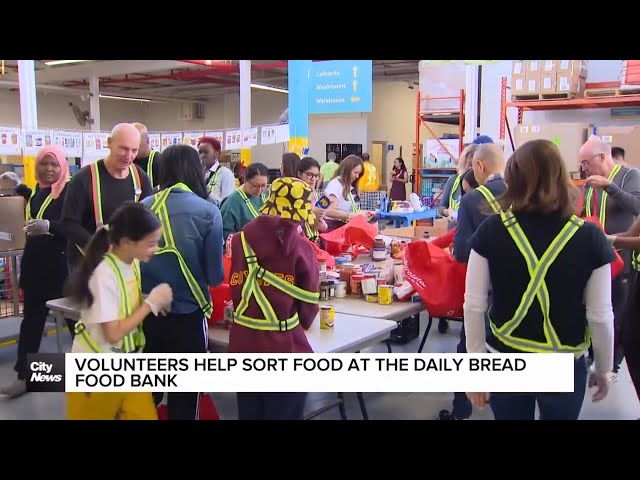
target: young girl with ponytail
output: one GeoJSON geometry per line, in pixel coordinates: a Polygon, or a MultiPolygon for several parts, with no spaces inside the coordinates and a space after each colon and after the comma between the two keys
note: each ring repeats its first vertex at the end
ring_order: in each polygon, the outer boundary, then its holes
{"type": "MultiPolygon", "coordinates": [[[[172,300],[172,290],[168,284],[160,284],[152,290],[145,300],[142,295],[139,263],[148,261],[158,248],[158,242],[161,236],[161,224],[157,217],[143,205],[135,202],[126,202],[114,214],[109,225],[101,228],[94,234],[87,247],[82,262],[70,278],[66,294],[80,305],[81,318],[76,325],[76,334],[72,348],[72,353],[129,353],[142,351],[145,343],[142,322],[151,312],[157,316],[170,307],[172,300]]],[[[68,392],[67,397],[67,419],[93,419],[150,420],[157,419],[157,411],[150,392],[102,392],[84,393],[68,392]]]]}

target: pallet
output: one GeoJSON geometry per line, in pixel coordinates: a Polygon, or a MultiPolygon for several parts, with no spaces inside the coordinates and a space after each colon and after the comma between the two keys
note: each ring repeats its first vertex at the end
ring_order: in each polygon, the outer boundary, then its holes
{"type": "Polygon", "coordinates": [[[573,92],[552,93],[531,94],[515,95],[512,97],[517,101],[528,101],[551,100],[565,100],[577,98],[577,93],[573,92]]]}
{"type": "Polygon", "coordinates": [[[640,87],[638,88],[626,88],[622,89],[618,88],[609,88],[589,89],[585,90],[585,98],[606,98],[619,97],[633,95],[640,95],[640,87]]]}

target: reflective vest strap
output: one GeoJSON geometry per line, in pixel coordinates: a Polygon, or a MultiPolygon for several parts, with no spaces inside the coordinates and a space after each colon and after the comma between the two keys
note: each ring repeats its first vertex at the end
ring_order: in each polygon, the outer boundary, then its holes
{"type": "Polygon", "coordinates": [[[461,183],[462,175],[457,174],[455,179],[450,193],[449,202],[449,209],[456,210],[458,209],[460,201],[454,199],[454,196],[461,183]]]}
{"type": "Polygon", "coordinates": [[[142,184],[139,170],[138,169],[135,164],[131,164],[129,168],[133,183],[134,189],[134,193],[135,197],[134,198],[135,202],[139,202],[142,192],[142,184]]]}
{"type": "Polygon", "coordinates": [[[640,271],[640,251],[633,251],[632,254],[632,265],[635,270],[640,271]]]}
{"type": "Polygon", "coordinates": [[[500,208],[496,201],[496,199],[492,192],[485,186],[481,184],[476,190],[480,192],[492,208],[495,213],[500,213],[500,208]]]}
{"type": "MultiPolygon", "coordinates": [[[[606,191],[602,189],[599,208],[599,212],[591,211],[591,206],[594,194],[595,195],[593,187],[588,187],[588,191],[585,198],[586,208],[585,212],[587,216],[597,215],[601,224],[603,228],[605,227],[606,215],[606,206],[608,195],[606,191]]],[[[621,169],[621,165],[616,164],[609,175],[608,180],[612,182],[621,169]]]]}
{"type": "Polygon", "coordinates": [[[248,197],[242,190],[242,189],[238,188],[237,191],[241,197],[244,201],[251,215],[256,219],[259,215],[255,208],[248,197]]]}
{"type": "Polygon", "coordinates": [[[77,321],[74,329],[75,333],[92,352],[97,353],[102,353],[104,352],[99,346],[90,336],[86,330],[86,325],[81,321],[77,321]]]}
{"type": "Polygon", "coordinates": [[[92,190],[92,199],[94,211],[94,215],[96,226],[98,229],[104,224],[103,220],[101,198],[101,192],[100,177],[98,165],[98,162],[95,162],[90,165],[91,178],[92,190]]]}
{"type": "MultiPolygon", "coordinates": [[[[48,207],[53,199],[50,193],[45,199],[42,204],[35,218],[38,220],[42,220],[45,212],[48,207]]],[[[31,213],[31,199],[35,196],[36,188],[33,188],[31,196],[27,202],[25,215],[26,221],[34,220],[31,213]]]]}
{"type": "Polygon", "coordinates": [[[154,186],[153,177],[153,167],[154,157],[156,153],[156,151],[155,150],[151,150],[149,156],[147,166],[147,172],[146,172],[150,180],[152,187],[154,186]]]}
{"type": "Polygon", "coordinates": [[[550,319],[550,301],[545,279],[547,271],[568,242],[584,223],[584,221],[574,216],[570,218],[539,260],[514,216],[511,212],[502,212],[501,216],[504,224],[526,262],[529,273],[531,277],[529,283],[520,303],[514,314],[513,318],[499,328],[490,320],[491,328],[495,336],[506,345],[528,351],[552,352],[575,351],[578,347],[562,345],[554,329],[550,319]],[[543,317],[543,325],[546,341],[545,343],[513,337],[512,334],[524,319],[536,296],[540,304],[543,317]]]}
{"type": "Polygon", "coordinates": [[[349,200],[353,213],[357,214],[361,212],[360,206],[359,205],[355,200],[355,198],[353,194],[351,193],[349,193],[349,200]]]}
{"type": "Polygon", "coordinates": [[[220,164],[219,163],[218,167],[211,177],[207,185],[207,189],[210,194],[211,192],[217,184],[218,177],[222,168],[220,164]]]}

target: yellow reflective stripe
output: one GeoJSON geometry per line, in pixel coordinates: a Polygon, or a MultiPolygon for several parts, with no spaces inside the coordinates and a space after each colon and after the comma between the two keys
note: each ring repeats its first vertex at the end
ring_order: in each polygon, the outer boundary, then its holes
{"type": "Polygon", "coordinates": [[[292,317],[283,321],[278,321],[276,325],[266,324],[264,319],[258,319],[235,313],[234,316],[234,322],[252,329],[267,331],[273,331],[290,330],[296,327],[299,323],[299,317],[297,313],[292,317]],[[280,326],[281,323],[285,325],[280,326]]]}
{"type": "Polygon", "coordinates": [[[350,203],[353,213],[359,214],[361,211],[359,204],[355,201],[355,198],[353,194],[351,193],[349,193],[349,199],[350,203]]]}
{"type": "Polygon", "coordinates": [[[97,228],[104,224],[102,208],[101,195],[101,186],[99,170],[98,166],[98,162],[93,162],[90,167],[93,170],[94,176],[92,177],[95,183],[92,187],[94,197],[93,199],[95,203],[94,208],[98,216],[99,224],[97,228]]]}
{"type": "Polygon", "coordinates": [[[217,184],[218,177],[221,170],[221,165],[219,164],[217,169],[216,170],[213,174],[207,185],[207,190],[208,190],[210,194],[211,192],[217,184]]]}
{"type": "Polygon", "coordinates": [[[635,251],[633,252],[632,253],[632,265],[635,270],[639,270],[640,272],[640,251],[635,251]]]}
{"type": "Polygon", "coordinates": [[[489,189],[486,186],[482,185],[475,189],[480,192],[487,201],[495,213],[500,213],[501,209],[497,203],[495,197],[489,189]]]}
{"type": "Polygon", "coordinates": [[[450,194],[449,203],[449,209],[456,210],[458,209],[459,205],[460,202],[454,199],[454,195],[461,183],[462,175],[456,175],[450,194]]]}
{"type": "Polygon", "coordinates": [[[134,201],[137,202],[139,201],[141,194],[141,186],[138,180],[139,180],[138,175],[135,164],[131,164],[129,168],[133,183],[134,189],[134,201]],[[136,193],[140,190],[140,194],[136,193]]]}
{"type": "MultiPolygon", "coordinates": [[[[241,197],[244,201],[251,215],[255,218],[259,216],[258,212],[257,212],[247,196],[239,187],[237,191],[241,197]]],[[[264,202],[264,197],[262,197],[262,198],[264,202]]]]}
{"type": "Polygon", "coordinates": [[[151,150],[149,156],[147,166],[147,174],[150,180],[152,187],[154,186],[153,177],[153,165],[154,157],[156,152],[153,150],[151,150]]]}
{"type": "MultiPolygon", "coordinates": [[[[42,204],[35,218],[36,220],[42,220],[45,212],[48,207],[53,199],[50,193],[45,199],[42,204]]],[[[31,200],[34,196],[36,192],[35,186],[27,203],[26,210],[26,221],[33,220],[31,212],[31,200]]]]}
{"type": "Polygon", "coordinates": [[[103,351],[95,341],[89,336],[87,330],[86,332],[86,327],[82,321],[77,321],[74,330],[76,335],[84,342],[87,347],[95,353],[103,353],[103,351]]]}
{"type": "Polygon", "coordinates": [[[193,193],[184,183],[179,183],[160,192],[153,203],[151,210],[158,215],[162,226],[162,236],[164,240],[164,246],[157,251],[156,255],[168,253],[173,253],[177,259],[184,278],[194,298],[205,316],[207,317],[211,316],[213,309],[212,301],[207,300],[206,296],[202,291],[196,280],[178,249],[177,249],[166,204],[167,199],[172,190],[178,188],[193,193]]]}
{"type": "Polygon", "coordinates": [[[524,233],[511,212],[500,213],[504,224],[526,262],[529,273],[531,277],[521,301],[512,318],[499,328],[490,320],[491,328],[495,336],[506,345],[528,351],[554,352],[569,351],[575,351],[578,347],[562,345],[551,322],[549,293],[547,288],[545,279],[548,269],[568,242],[583,224],[583,221],[573,215],[552,242],[539,260],[524,233]],[[538,299],[543,317],[543,326],[546,342],[539,342],[527,339],[513,337],[512,334],[524,319],[534,301],[534,297],[538,299]]]}
{"type": "MultiPolygon", "coordinates": [[[[600,200],[599,211],[599,220],[603,228],[605,227],[606,215],[606,205],[608,196],[607,192],[603,188],[600,200]]],[[[594,193],[593,187],[589,187],[589,189],[585,201],[587,205],[586,211],[586,215],[590,216],[596,212],[591,212],[591,203],[594,193]]],[[[615,177],[619,172],[621,168],[620,164],[616,164],[613,168],[608,177],[608,180],[612,182],[615,177]]]]}
{"type": "Polygon", "coordinates": [[[587,217],[593,216],[592,215],[591,207],[592,203],[593,191],[592,187],[588,187],[586,196],[585,197],[585,213],[587,217]]]}

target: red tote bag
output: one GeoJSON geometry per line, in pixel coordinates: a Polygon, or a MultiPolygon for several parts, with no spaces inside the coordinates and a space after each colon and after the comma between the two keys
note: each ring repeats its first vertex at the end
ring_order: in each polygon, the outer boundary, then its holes
{"type": "Polygon", "coordinates": [[[375,238],[378,234],[378,223],[370,224],[363,215],[357,215],[353,219],[343,226],[333,231],[320,234],[320,238],[325,242],[326,251],[333,256],[338,256],[351,250],[354,259],[360,254],[367,253],[372,249],[375,238]]]}
{"type": "MultiPolygon", "coordinates": [[[[611,269],[612,279],[616,278],[624,268],[624,261],[616,249],[612,247],[616,258],[611,264],[611,269]]],[[[593,200],[592,215],[589,217],[580,217],[584,220],[596,224],[604,233],[605,231],[604,226],[600,223],[597,207],[597,200],[596,195],[592,195],[593,200]]],[[[582,189],[582,194],[579,199],[577,215],[582,215],[582,211],[586,197],[585,192],[585,188],[582,189]]]]}

